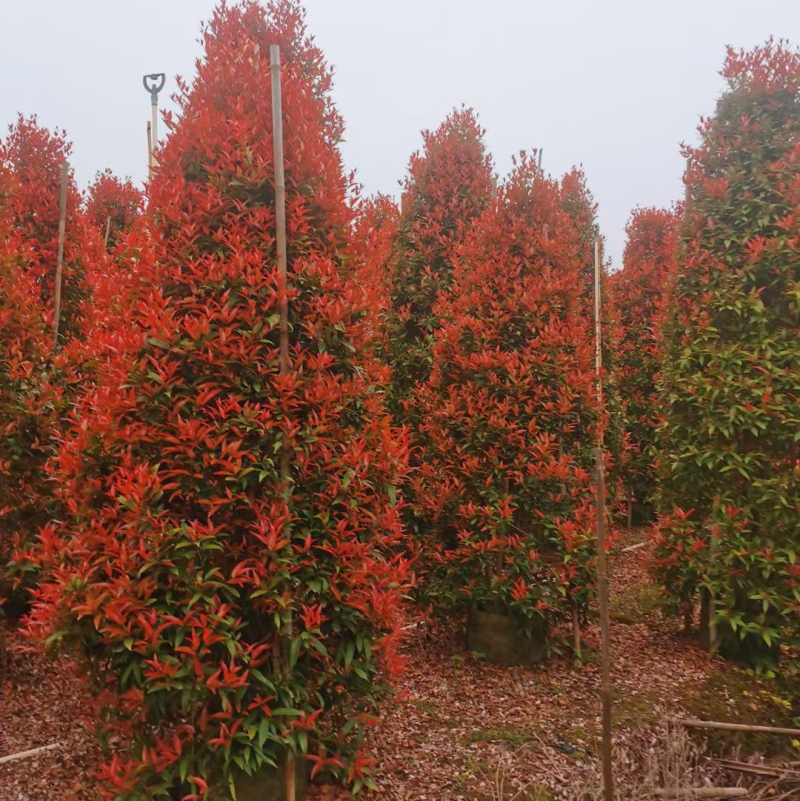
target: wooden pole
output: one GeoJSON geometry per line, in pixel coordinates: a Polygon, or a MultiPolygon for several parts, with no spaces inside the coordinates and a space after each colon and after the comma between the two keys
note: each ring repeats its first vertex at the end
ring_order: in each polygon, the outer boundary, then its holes
{"type": "Polygon", "coordinates": [[[582,659],[581,633],[579,608],[577,604],[573,599],[571,612],[572,616],[572,622],[573,644],[574,654],[577,659],[582,659]]]}
{"type": "Polygon", "coordinates": [[[151,93],[151,121],[152,143],[152,148],[151,152],[154,163],[155,163],[154,149],[158,144],[158,108],[157,93],[151,93]]]}
{"type": "Polygon", "coordinates": [[[158,94],[164,87],[167,76],[163,73],[151,73],[143,76],[143,86],[150,95],[151,103],[151,120],[148,124],[148,155],[149,173],[151,176],[153,168],[156,164],[155,153],[155,149],[158,145],[158,94]]]}
{"type": "Polygon", "coordinates": [[[110,233],[111,223],[111,217],[109,214],[107,217],[104,236],[104,243],[106,250],[108,247],[108,242],[110,233]]]}
{"type": "Polygon", "coordinates": [[[288,284],[284,164],[283,141],[280,47],[273,44],[270,48],[270,57],[272,88],[273,138],[275,183],[276,249],[279,283],[278,292],[280,320],[279,338],[280,358],[280,371],[285,374],[289,370],[288,314],[288,284]]]}
{"type": "Polygon", "coordinates": [[[6,764],[15,761],[28,758],[59,747],[60,743],[56,742],[45,746],[27,750],[2,757],[0,757],[0,764],[6,764]]]}
{"type": "Polygon", "coordinates": [[[633,545],[623,548],[621,552],[623,553],[635,551],[645,547],[648,545],[648,541],[642,541],[644,542],[637,543],[633,545]]]}
{"type": "Polygon", "coordinates": [[[634,503],[632,490],[629,489],[628,493],[627,514],[627,528],[630,529],[632,528],[633,513],[633,503],[634,503]]]}
{"type": "Polygon", "coordinates": [[[749,794],[749,789],[741,787],[727,787],[723,788],[703,787],[701,788],[665,789],[655,791],[658,797],[670,799],[697,799],[736,798],[747,797],[749,794]]]}
{"type": "MultiPolygon", "coordinates": [[[[684,212],[686,214],[692,209],[692,202],[688,180],[685,183],[684,212]]],[[[685,174],[687,178],[691,169],[692,163],[691,157],[687,157],[686,162],[686,170],[685,174]]]]}
{"type": "MultiPolygon", "coordinates": [[[[278,45],[270,45],[270,59],[272,102],[273,144],[275,185],[276,245],[278,273],[278,295],[280,319],[279,336],[279,368],[283,375],[289,371],[288,302],[288,282],[285,193],[281,83],[281,72],[280,49],[278,45]]],[[[296,801],[296,781],[295,758],[291,747],[287,746],[284,765],[285,801],[296,801]]],[[[284,444],[280,466],[280,477],[288,505],[291,497],[289,477],[290,457],[288,445],[284,444]]],[[[291,672],[289,649],[285,647],[282,661],[284,678],[289,680],[291,672]]],[[[292,620],[290,609],[284,642],[289,642],[292,635],[292,620]]]]}
{"type": "Polygon", "coordinates": [[[602,713],[602,754],[604,789],[604,801],[613,801],[614,795],[611,731],[612,715],[612,692],[610,670],[611,663],[608,597],[608,584],[606,560],[604,446],[603,429],[599,419],[603,406],[601,304],[601,273],[599,236],[595,236],[594,247],[594,306],[595,328],[595,361],[597,388],[598,416],[596,452],[596,537],[597,559],[597,583],[601,638],[601,691],[602,713]]]}
{"type": "MultiPolygon", "coordinates": [[[[710,650],[711,644],[709,622],[709,615],[710,607],[708,601],[709,599],[705,589],[700,589],[700,611],[698,629],[699,643],[702,649],[710,650]]],[[[692,164],[692,158],[687,156],[685,170],[684,217],[683,225],[684,233],[688,235],[688,220],[692,207],[692,200],[688,178],[692,164]]],[[[684,610],[684,631],[687,635],[691,631],[694,615],[694,595],[686,600],[684,610]]]]}
{"type": "Polygon", "coordinates": [[[724,722],[706,721],[694,719],[677,719],[674,723],[689,728],[697,728],[747,732],[764,733],[789,736],[796,738],[800,737],[800,729],[794,728],[786,728],[757,725],[729,723],[724,722]]]}
{"type": "MultiPolygon", "coordinates": [[[[713,594],[707,588],[701,588],[700,593],[700,606],[699,639],[701,647],[712,652],[717,650],[717,629],[715,621],[716,612],[713,594]]],[[[686,160],[684,210],[685,222],[684,229],[688,232],[689,215],[693,208],[693,203],[688,180],[692,167],[692,159],[690,155],[686,160]]],[[[711,535],[709,553],[712,565],[715,559],[716,543],[715,537],[711,535]]]]}
{"type": "Polygon", "coordinates": [[[153,151],[152,128],[151,122],[147,122],[147,140],[148,162],[148,180],[152,180],[153,166],[153,151]]]}
{"type": "Polygon", "coordinates": [[[54,343],[57,343],[59,324],[61,312],[62,281],[65,235],[68,173],[69,167],[66,161],[62,163],[59,204],[58,243],[54,295],[54,343]]]}

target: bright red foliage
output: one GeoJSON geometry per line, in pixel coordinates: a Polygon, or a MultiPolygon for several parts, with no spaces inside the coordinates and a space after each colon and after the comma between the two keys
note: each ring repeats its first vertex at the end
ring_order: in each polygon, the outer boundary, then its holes
{"type": "MultiPolygon", "coordinates": [[[[46,328],[37,285],[33,275],[23,269],[18,256],[22,250],[22,241],[15,229],[9,201],[15,193],[17,184],[12,173],[0,164],[0,336],[0,523],[3,533],[0,537],[0,564],[5,565],[11,556],[11,534],[20,525],[25,526],[32,517],[35,528],[40,471],[47,445],[49,420],[39,405],[41,374],[53,339],[46,328]]],[[[8,589],[4,587],[1,595],[8,595],[8,589]]]]}
{"type": "MultiPolygon", "coordinates": [[[[19,117],[15,125],[9,127],[9,135],[0,147],[0,162],[13,174],[14,190],[7,198],[7,213],[11,217],[18,247],[15,257],[22,270],[31,276],[39,288],[42,305],[47,315],[51,314],[55,280],[58,230],[61,165],[70,155],[70,146],[63,132],[51,132],[39,126],[35,117],[27,118],[19,117]]],[[[70,175],[67,196],[67,218],[62,283],[62,306],[60,332],[65,338],[80,332],[80,305],[89,295],[87,265],[100,259],[101,241],[89,228],[81,210],[81,196],[70,175]]]]}
{"type": "Polygon", "coordinates": [[[427,455],[415,481],[415,494],[443,537],[434,547],[444,567],[445,588],[475,605],[512,612],[543,630],[550,612],[566,609],[564,601],[570,594],[580,603],[585,601],[589,582],[584,570],[590,557],[594,503],[591,478],[595,424],[591,325],[583,313],[579,232],[563,208],[558,184],[544,177],[524,154],[492,204],[475,222],[462,247],[457,250],[452,292],[440,295],[434,312],[439,320],[430,381],[418,391],[427,455]]]}
{"type": "MultiPolygon", "coordinates": [[[[67,512],[64,526],[44,528],[34,551],[20,557],[37,563],[44,574],[30,626],[34,633],[76,637],[99,658],[109,680],[118,686],[138,745],[128,759],[116,759],[105,772],[109,795],[148,800],[160,792],[191,795],[277,760],[287,747],[303,753],[313,750],[320,765],[343,771],[358,785],[368,762],[359,749],[363,728],[398,661],[395,651],[409,566],[397,553],[403,539],[395,488],[403,478],[407,445],[391,430],[379,388],[387,372],[368,357],[373,297],[357,280],[348,251],[352,234],[351,181],[343,171],[337,146],[342,122],[330,99],[331,71],[306,33],[301,10],[292,2],[273,3],[268,10],[249,2],[218,9],[204,33],[205,52],[192,87],[181,84],[179,119],[173,121],[150,192],[150,245],[126,243],[138,284],[130,328],[139,345],[132,354],[128,338],[101,369],[97,388],[81,401],[76,424],[58,456],[59,483],[67,512]],[[290,370],[282,375],[279,363],[269,45],[278,43],[282,51],[289,274],[290,370]],[[290,480],[284,482],[279,465],[288,453],[290,480]]],[[[110,326],[108,336],[122,336],[122,329],[110,326]]]]}
{"type": "Polygon", "coordinates": [[[652,508],[656,484],[656,431],[662,406],[657,389],[657,379],[660,368],[659,333],[668,278],[674,273],[677,252],[678,218],[676,211],[647,208],[634,210],[626,228],[627,239],[622,269],[611,276],[610,291],[620,316],[622,334],[618,346],[617,373],[625,423],[627,445],[623,470],[623,481],[642,515],[648,515],[652,508]]]}
{"type": "Polygon", "coordinates": [[[4,231],[0,244],[0,532],[0,563],[7,564],[13,535],[29,537],[53,512],[52,486],[43,466],[53,452],[78,381],[80,356],[73,346],[88,327],[88,318],[97,313],[89,299],[91,282],[102,257],[102,243],[85,221],[80,206],[80,196],[70,176],[68,188],[61,319],[59,343],[64,349],[55,350],[52,327],[58,229],[61,168],[71,149],[62,132],[52,133],[38,126],[36,118],[19,118],[0,147],[0,174],[4,183],[0,195],[0,226],[4,231]]]}
{"type": "Polygon", "coordinates": [[[134,186],[130,179],[120,180],[109,169],[97,174],[95,180],[88,190],[85,208],[88,220],[105,239],[107,234],[107,248],[113,250],[124,233],[130,229],[142,212],[144,197],[143,193],[134,186]]]}
{"type": "MultiPolygon", "coordinates": [[[[389,263],[397,235],[399,218],[399,210],[394,201],[388,195],[379,194],[361,201],[357,209],[353,227],[351,252],[356,266],[356,281],[368,291],[368,297],[374,299],[373,315],[376,340],[385,332],[381,321],[391,304],[391,278],[389,263]]],[[[381,340],[380,348],[385,350],[387,346],[386,340],[381,340]]]]}

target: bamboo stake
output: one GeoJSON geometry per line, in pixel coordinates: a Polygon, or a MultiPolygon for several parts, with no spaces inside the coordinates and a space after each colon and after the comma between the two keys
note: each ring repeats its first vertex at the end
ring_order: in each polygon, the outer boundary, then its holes
{"type": "MultiPolygon", "coordinates": [[[[288,283],[284,165],[280,49],[278,45],[270,45],[270,59],[272,102],[273,144],[275,180],[276,238],[276,251],[278,271],[278,293],[280,318],[279,339],[279,365],[281,374],[286,374],[289,369],[288,302],[288,283]]],[[[295,757],[291,747],[287,746],[284,766],[285,780],[284,793],[285,801],[296,801],[296,780],[295,757]]],[[[285,445],[281,456],[280,471],[281,484],[286,494],[287,506],[290,500],[290,485],[289,481],[290,451],[285,445]]],[[[283,662],[284,679],[289,679],[291,671],[289,649],[284,647],[283,662]]],[[[292,618],[290,609],[286,629],[285,643],[292,637],[292,618]]]]}
{"type": "Polygon", "coordinates": [[[104,238],[104,243],[106,250],[108,247],[108,241],[110,233],[111,223],[111,216],[108,214],[106,222],[104,238]]]}
{"type": "MultiPolygon", "coordinates": [[[[708,589],[704,588],[700,590],[701,605],[700,614],[700,643],[701,647],[712,652],[717,650],[718,640],[717,633],[715,603],[713,595],[708,589]]],[[[690,155],[686,160],[684,210],[686,221],[693,208],[693,202],[688,181],[689,174],[692,167],[692,160],[690,155]]],[[[716,539],[711,535],[709,552],[712,564],[714,563],[716,547],[716,539]]]]}
{"type": "Polygon", "coordinates": [[[629,490],[628,494],[627,513],[627,528],[630,529],[632,528],[633,511],[633,503],[634,503],[632,491],[629,490]]]}
{"type": "Polygon", "coordinates": [[[694,611],[691,603],[685,603],[683,610],[684,633],[689,634],[692,628],[694,615],[694,611]]]}
{"type": "MultiPolygon", "coordinates": [[[[700,595],[699,639],[701,648],[711,651],[716,649],[716,627],[713,622],[714,614],[713,598],[707,588],[701,588],[700,595]]],[[[692,160],[690,156],[686,159],[685,177],[686,175],[684,205],[684,214],[687,220],[693,206],[688,179],[692,164],[692,160]]],[[[687,632],[690,628],[690,624],[684,627],[687,632]]]]}
{"type": "Polygon", "coordinates": [[[579,611],[577,604],[573,600],[572,609],[572,621],[573,645],[574,653],[577,659],[582,659],[581,634],[579,611]]]}
{"type": "Polygon", "coordinates": [[[719,788],[707,787],[701,788],[669,789],[656,790],[656,794],[661,798],[679,799],[683,798],[687,799],[724,798],[731,798],[746,797],[749,793],[748,788],[738,787],[724,787],[719,788]]]}
{"type": "MultiPolygon", "coordinates": [[[[687,156],[685,174],[684,216],[683,221],[683,233],[687,234],[687,226],[689,213],[691,209],[692,203],[688,180],[688,176],[691,166],[691,158],[687,156]]],[[[685,601],[683,612],[684,622],[684,633],[689,634],[692,628],[694,616],[694,599],[693,596],[685,601]]],[[[701,593],[701,605],[699,625],[700,644],[703,648],[704,626],[704,621],[702,597],[702,590],[701,593]]],[[[681,248],[685,250],[685,241],[681,248]]]]}
{"type": "Polygon", "coordinates": [[[54,343],[57,343],[61,308],[63,261],[64,252],[67,196],[68,172],[68,164],[65,160],[62,165],[59,204],[58,244],[54,295],[54,343]]]}
{"type": "Polygon", "coordinates": [[[796,737],[800,737],[800,729],[775,727],[756,725],[709,721],[705,721],[694,719],[678,719],[674,722],[688,728],[699,728],[749,732],[766,733],[796,737]]]}
{"type": "Polygon", "coordinates": [[[288,317],[288,291],[285,192],[282,111],[280,50],[279,45],[271,45],[270,50],[270,62],[272,85],[273,138],[275,181],[276,245],[276,251],[279,281],[278,293],[279,299],[280,326],[279,331],[280,367],[281,374],[289,371],[288,317]]]}
{"type": "MultiPolygon", "coordinates": [[[[708,630],[709,650],[713,653],[717,651],[718,647],[718,633],[716,621],[716,610],[714,594],[708,591],[708,630]]],[[[715,536],[711,534],[709,553],[713,565],[716,561],[717,542],[715,536]]]]}
{"type": "Polygon", "coordinates": [[[148,127],[149,132],[148,143],[148,155],[150,174],[156,162],[154,152],[158,144],[158,94],[164,88],[166,77],[164,73],[151,73],[143,76],[143,87],[149,92],[151,100],[151,121],[148,127]]]}
{"type": "Polygon", "coordinates": [[[152,142],[151,157],[155,165],[155,158],[154,151],[158,144],[158,105],[157,94],[153,93],[151,96],[151,124],[152,142]]]}
{"type": "Polygon", "coordinates": [[[765,765],[747,763],[734,760],[722,759],[713,759],[714,764],[718,765],[727,770],[772,778],[787,779],[792,780],[796,778],[800,780],[800,773],[785,769],[777,768],[771,768],[765,765]]]}
{"type": "Polygon", "coordinates": [[[56,742],[48,745],[20,752],[2,757],[0,757],[0,764],[4,764],[38,755],[38,754],[57,748],[61,744],[56,742]]]}
{"type": "Polygon", "coordinates": [[[623,553],[635,551],[647,546],[649,542],[643,541],[627,547],[623,548],[621,552],[623,553]]]}
{"type": "Polygon", "coordinates": [[[152,180],[153,166],[153,155],[152,132],[152,127],[151,122],[147,122],[147,140],[148,162],[148,180],[152,180]]]}
{"type": "MultiPolygon", "coordinates": [[[[605,801],[613,801],[614,793],[611,732],[612,714],[612,692],[610,670],[611,661],[608,596],[608,584],[606,560],[604,446],[603,430],[598,419],[596,453],[596,530],[598,603],[600,618],[601,642],[601,687],[602,717],[602,757],[605,801]]],[[[598,417],[603,408],[601,304],[600,259],[599,236],[595,236],[594,247],[594,306],[595,328],[595,362],[597,386],[598,417]]]]}
{"type": "MultiPolygon", "coordinates": [[[[689,188],[689,183],[685,181],[684,211],[685,216],[692,208],[692,200],[689,188]]],[[[686,160],[686,169],[685,174],[687,179],[692,166],[692,160],[690,156],[686,160]]]]}

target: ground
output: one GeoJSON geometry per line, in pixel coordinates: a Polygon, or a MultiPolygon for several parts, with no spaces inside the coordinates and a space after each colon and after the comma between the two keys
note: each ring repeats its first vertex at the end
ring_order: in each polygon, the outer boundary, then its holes
{"type": "MultiPolygon", "coordinates": [[[[584,660],[578,663],[566,649],[536,670],[496,668],[469,654],[452,632],[422,623],[411,630],[405,648],[407,666],[396,697],[374,729],[370,742],[379,790],[367,793],[364,798],[394,801],[547,801],[558,796],[558,788],[595,772],[599,727],[599,644],[596,624],[591,619],[584,629],[584,660]]],[[[647,550],[624,550],[642,538],[639,532],[628,532],[610,555],[615,745],[620,748],[641,729],[676,714],[718,719],[787,725],[793,713],[775,684],[754,678],[700,650],[691,636],[660,615],[658,596],[646,573],[647,550]]],[[[28,759],[0,765],[0,801],[80,801],[94,797],[92,775],[103,755],[93,733],[85,687],[68,662],[53,662],[26,652],[20,636],[10,635],[11,672],[0,693],[0,756],[56,742],[61,746],[28,759]]],[[[318,799],[338,799],[347,797],[333,787],[317,787],[312,794],[318,799]]],[[[747,744],[768,750],[769,740],[756,740],[747,744]]],[[[720,747],[734,744],[730,737],[719,739],[720,747]]]]}
{"type": "MultiPolygon", "coordinates": [[[[457,642],[420,634],[408,644],[408,669],[401,684],[401,696],[375,732],[373,750],[377,755],[382,799],[494,799],[498,775],[503,778],[509,799],[526,787],[525,795],[535,799],[536,787],[555,788],[596,760],[600,724],[598,630],[592,621],[583,629],[584,662],[577,662],[568,652],[543,664],[540,670],[500,669],[470,657],[457,642]]],[[[621,552],[622,544],[611,560],[613,677],[617,737],[635,728],[658,720],[670,711],[679,710],[687,688],[700,686],[719,669],[717,662],[672,627],[665,627],[653,599],[655,592],[647,576],[644,550],[621,552]]]]}
{"type": "Polygon", "coordinates": [[[8,635],[8,671],[5,681],[0,682],[0,757],[55,743],[59,746],[38,756],[0,765],[0,800],[5,801],[87,801],[97,799],[93,774],[103,757],[103,751],[94,733],[94,715],[88,687],[73,663],[62,659],[54,661],[26,651],[26,643],[17,633],[8,635]]]}

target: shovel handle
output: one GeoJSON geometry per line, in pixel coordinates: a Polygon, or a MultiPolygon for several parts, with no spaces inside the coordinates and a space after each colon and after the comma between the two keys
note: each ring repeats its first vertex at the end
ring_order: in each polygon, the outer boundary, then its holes
{"type": "Polygon", "coordinates": [[[165,84],[165,73],[155,73],[151,74],[143,75],[143,83],[144,87],[151,95],[153,102],[156,102],[158,93],[162,90],[165,84]]]}

